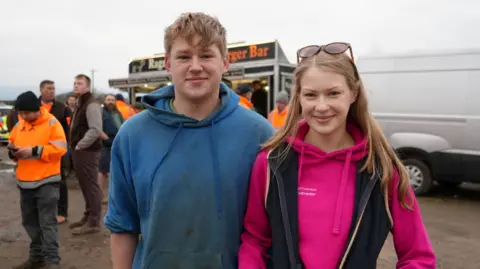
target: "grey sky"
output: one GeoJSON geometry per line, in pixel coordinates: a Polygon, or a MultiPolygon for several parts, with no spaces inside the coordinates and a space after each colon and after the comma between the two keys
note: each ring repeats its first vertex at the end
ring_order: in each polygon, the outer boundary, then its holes
{"type": "Polygon", "coordinates": [[[87,73],[93,68],[99,71],[95,76],[96,86],[101,89],[108,89],[108,79],[126,77],[129,58],[149,55],[163,51],[163,30],[183,11],[203,11],[218,17],[227,29],[229,42],[279,40],[281,46],[291,61],[295,61],[295,52],[298,47],[310,44],[321,44],[334,41],[347,41],[351,43],[357,57],[367,53],[385,52],[406,52],[414,50],[424,50],[480,48],[480,36],[475,32],[480,23],[480,0],[396,0],[292,1],[263,1],[253,0],[231,1],[196,1],[192,0],[172,1],[144,0],[129,1],[123,0],[84,0],[80,1],[62,0],[15,0],[2,3],[0,22],[0,90],[4,92],[8,89],[36,86],[43,78],[55,79],[58,88],[71,88],[73,77],[79,73],[87,73]]]}

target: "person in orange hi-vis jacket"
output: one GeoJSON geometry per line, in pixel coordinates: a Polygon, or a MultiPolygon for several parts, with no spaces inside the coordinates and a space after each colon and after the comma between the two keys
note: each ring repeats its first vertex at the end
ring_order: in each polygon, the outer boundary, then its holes
{"type": "Polygon", "coordinates": [[[126,120],[137,113],[135,111],[132,107],[132,106],[126,103],[124,98],[122,94],[117,94],[115,95],[116,101],[116,106],[122,115],[123,119],[126,120]]]}
{"type": "Polygon", "coordinates": [[[67,151],[66,137],[62,126],[58,120],[43,107],[39,98],[33,92],[29,91],[19,95],[15,103],[15,108],[21,119],[13,128],[10,135],[8,149],[10,158],[17,162],[16,174],[17,184],[20,190],[20,202],[22,223],[31,240],[28,260],[13,268],[60,268],[57,213],[57,209],[59,197],[59,183],[61,179],[61,158],[67,151]]]}
{"type": "Polygon", "coordinates": [[[276,99],[276,108],[271,112],[270,113],[268,117],[268,120],[272,125],[276,131],[280,129],[284,125],[288,111],[288,101],[289,103],[288,93],[284,91],[283,91],[278,94],[278,95],[276,99]]]}
{"type": "Polygon", "coordinates": [[[247,84],[241,84],[237,87],[236,92],[240,98],[239,105],[250,110],[255,110],[254,107],[253,103],[251,101],[252,94],[254,89],[247,84]]]}

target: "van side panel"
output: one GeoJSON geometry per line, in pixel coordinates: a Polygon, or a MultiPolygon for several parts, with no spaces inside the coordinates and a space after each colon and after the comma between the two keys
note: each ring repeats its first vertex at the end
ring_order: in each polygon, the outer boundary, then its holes
{"type": "Polygon", "coordinates": [[[459,181],[480,182],[480,51],[475,52],[429,55],[418,55],[387,57],[367,57],[359,59],[357,65],[369,98],[370,109],[380,124],[395,149],[402,147],[415,148],[428,153],[428,161],[435,179],[441,181],[459,181]]]}

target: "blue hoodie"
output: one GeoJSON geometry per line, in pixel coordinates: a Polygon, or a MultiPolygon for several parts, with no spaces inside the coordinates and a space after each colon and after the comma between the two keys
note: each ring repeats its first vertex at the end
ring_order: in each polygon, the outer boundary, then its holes
{"type": "Polygon", "coordinates": [[[233,269],[238,267],[238,252],[246,203],[248,183],[251,169],[261,144],[273,135],[273,129],[268,121],[255,112],[246,109],[238,105],[239,97],[222,83],[220,89],[221,106],[208,117],[200,121],[171,112],[169,102],[174,96],[174,86],[168,86],[143,97],[142,102],[148,110],[135,115],[123,124],[113,143],[111,161],[111,177],[108,210],[105,220],[105,226],[114,233],[130,233],[142,235],[136,251],[133,269],[182,268],[189,268],[233,269]]]}

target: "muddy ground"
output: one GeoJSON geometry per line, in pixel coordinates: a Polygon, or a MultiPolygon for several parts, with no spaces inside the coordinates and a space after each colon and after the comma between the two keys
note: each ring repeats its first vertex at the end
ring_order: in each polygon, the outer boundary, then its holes
{"type": "MultiPolygon", "coordinates": [[[[480,185],[467,185],[460,188],[450,190],[438,187],[427,197],[420,197],[419,201],[426,226],[438,258],[438,269],[480,269],[480,185]]],[[[0,269],[7,269],[16,264],[23,261],[28,255],[28,238],[21,224],[19,204],[19,194],[9,165],[0,161],[0,223],[0,269]]],[[[72,236],[67,226],[63,224],[60,229],[61,243],[62,268],[69,269],[107,269],[111,268],[109,244],[109,233],[105,230],[101,233],[92,235],[77,237],[72,236]]],[[[70,220],[74,221],[82,216],[84,204],[80,190],[75,187],[75,181],[73,178],[70,182],[70,220]]],[[[391,237],[385,245],[378,262],[378,269],[395,268],[396,257],[391,237]]],[[[5,148],[0,148],[0,159],[6,160],[5,148]]]]}

